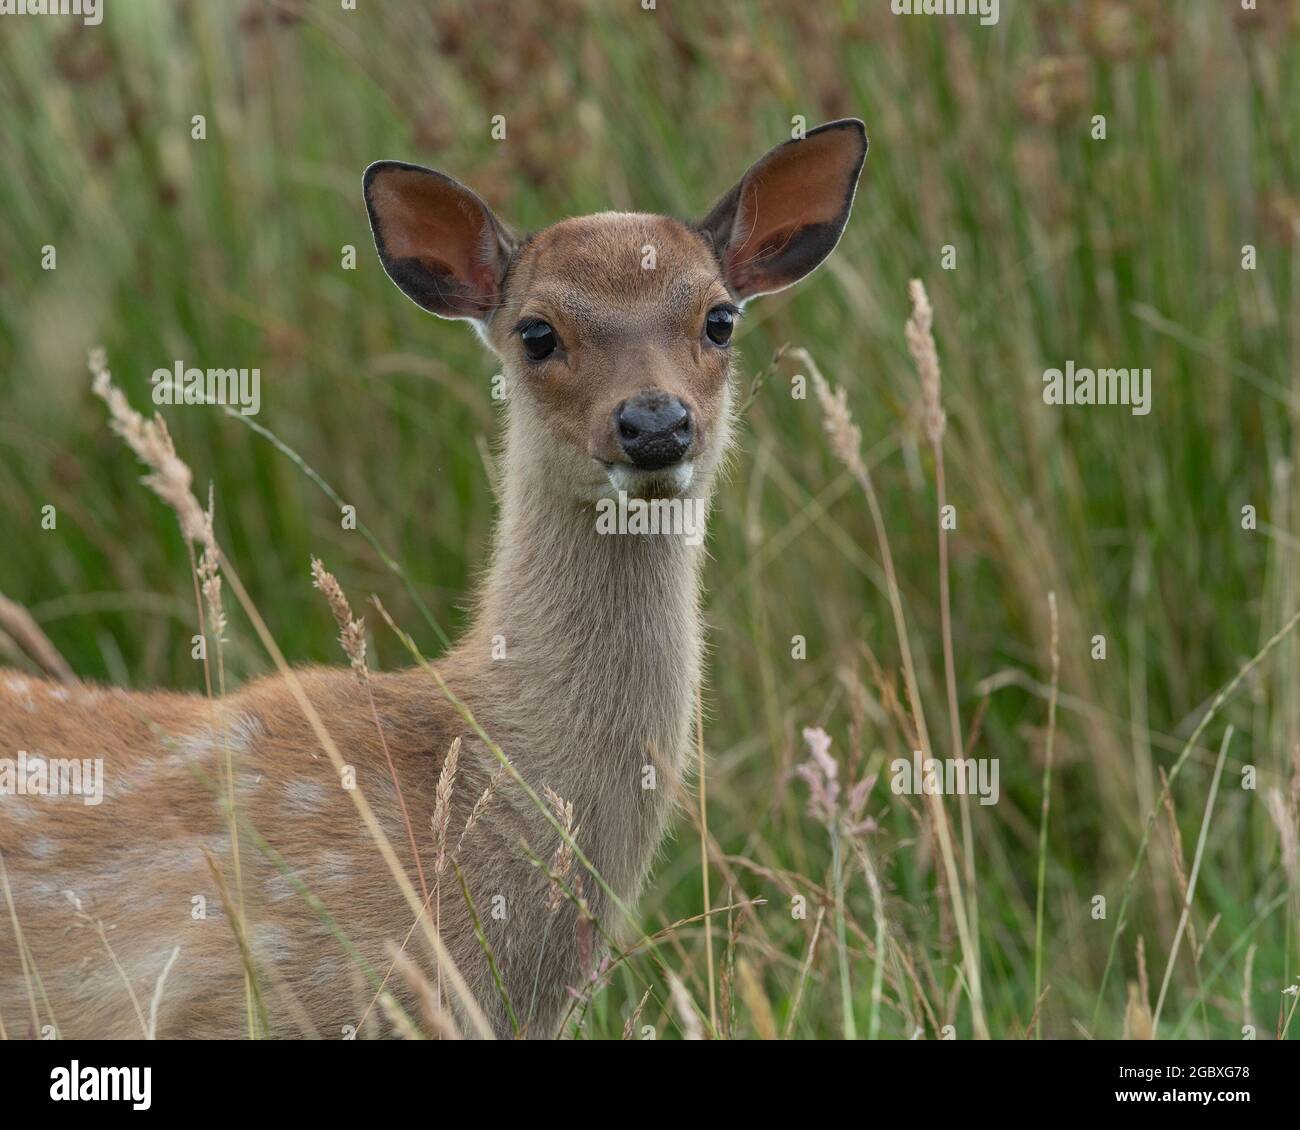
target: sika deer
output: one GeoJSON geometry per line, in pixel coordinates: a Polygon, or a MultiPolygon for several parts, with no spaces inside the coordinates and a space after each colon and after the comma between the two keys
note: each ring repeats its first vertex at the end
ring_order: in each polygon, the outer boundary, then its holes
{"type": "MultiPolygon", "coordinates": [[[[596,512],[609,499],[708,502],[732,432],[731,336],[743,303],[804,277],[830,254],[846,224],[867,146],[862,123],[844,119],[773,149],[696,225],[657,215],[606,213],[568,220],[518,241],[475,193],[443,174],[399,162],[377,162],[364,173],[364,197],[383,269],[410,299],[440,317],[469,320],[502,363],[508,390],[501,518],[472,629],[435,668],[534,791],[552,790],[572,806],[576,843],[622,903],[636,900],[670,815],[673,787],[685,768],[701,671],[700,548],[683,535],[600,532],[596,512]],[[646,765],[656,767],[658,788],[644,788],[646,765]]],[[[208,856],[233,892],[236,872],[221,780],[227,747],[233,759],[246,942],[273,1033],[336,1036],[355,1024],[374,987],[358,981],[360,961],[382,975],[414,920],[284,676],[266,678],[216,701],[188,694],[79,689],[0,674],[0,757],[104,758],[104,803],[86,806],[77,798],[0,795],[0,846],[23,943],[21,957],[8,907],[0,907],[0,1017],[9,1033],[99,1037],[139,1035],[155,983],[178,945],[156,1018],[161,1036],[234,1037],[249,1031],[244,968],[208,856]]],[[[571,901],[553,909],[551,878],[532,859],[551,861],[561,838],[522,789],[508,779],[494,789],[457,856],[521,1032],[552,1037],[592,955],[571,901]]],[[[417,669],[369,677],[378,715],[428,876],[433,874],[435,785],[453,738],[462,742],[450,809],[453,842],[499,763],[426,672],[417,669]]],[[[347,669],[308,669],[296,677],[350,766],[409,876],[416,874],[401,810],[364,689],[347,669]]],[[[440,887],[440,936],[492,1032],[515,1033],[453,875],[440,887]]],[[[623,925],[607,891],[577,864],[569,873],[604,931],[623,925]]],[[[460,1031],[483,1032],[470,1003],[454,990],[447,999],[460,1031]]],[[[387,986],[414,1016],[419,1006],[395,975],[387,986]]]]}

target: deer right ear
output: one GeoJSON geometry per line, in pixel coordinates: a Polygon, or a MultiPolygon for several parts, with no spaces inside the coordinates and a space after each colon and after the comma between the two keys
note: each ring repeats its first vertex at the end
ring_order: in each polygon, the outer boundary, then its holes
{"type": "Polygon", "coordinates": [[[416,304],[444,318],[485,320],[502,301],[502,284],[517,243],[480,197],[452,178],[427,168],[395,161],[380,161],[369,166],[363,177],[363,192],[377,252],[388,277],[416,304]]]}
{"type": "Polygon", "coordinates": [[[847,222],[867,149],[866,129],[859,119],[842,119],[813,129],[800,139],[787,141],[758,160],[697,227],[710,240],[718,256],[727,285],[739,301],[785,288],[814,270],[834,250],[847,222]]]}

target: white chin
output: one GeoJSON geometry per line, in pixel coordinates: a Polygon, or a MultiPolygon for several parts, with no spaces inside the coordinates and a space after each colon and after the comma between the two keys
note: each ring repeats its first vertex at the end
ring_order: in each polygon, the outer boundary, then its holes
{"type": "Polygon", "coordinates": [[[669,497],[685,495],[693,482],[695,469],[693,460],[687,460],[661,470],[649,471],[641,470],[628,464],[618,463],[609,465],[605,468],[611,496],[616,496],[621,492],[630,497],[669,497]]]}

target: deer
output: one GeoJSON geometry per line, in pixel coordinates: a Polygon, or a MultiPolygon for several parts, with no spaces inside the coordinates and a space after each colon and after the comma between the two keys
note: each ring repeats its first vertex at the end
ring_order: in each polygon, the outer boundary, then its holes
{"type": "MultiPolygon", "coordinates": [[[[440,318],[468,322],[499,361],[506,383],[497,524],[468,630],[433,664],[372,673],[367,691],[346,667],[302,667],[266,676],[222,696],[64,684],[11,670],[0,673],[0,759],[103,759],[102,803],[65,796],[0,795],[0,1021],[11,1036],[231,1038],[249,1034],[249,977],[260,984],[266,1036],[353,1035],[374,984],[358,981],[361,963],[382,976],[416,923],[305,714],[303,695],[346,760],[407,876],[436,868],[431,824],[449,751],[458,750],[449,814],[458,872],[441,884],[437,910],[440,1034],[504,1038],[561,1036],[566,1012],[642,893],[691,764],[706,645],[700,582],[706,547],[679,533],[598,530],[598,510],[612,502],[711,504],[737,426],[734,332],[748,300],[792,286],[828,258],[846,228],[868,146],[862,121],[843,118],[773,147],[697,223],[650,213],[605,212],[563,220],[520,239],[474,191],[445,173],[402,161],[377,161],[363,172],[363,200],[381,267],[406,298],[440,318]],[[564,802],[565,829],[521,785],[564,802]],[[234,832],[220,781],[227,756],[234,832]],[[551,865],[568,846],[568,882],[551,865]],[[237,852],[242,912],[232,912],[237,852]]],[[[398,1007],[423,1016],[419,982],[386,979],[398,1007]]]]}

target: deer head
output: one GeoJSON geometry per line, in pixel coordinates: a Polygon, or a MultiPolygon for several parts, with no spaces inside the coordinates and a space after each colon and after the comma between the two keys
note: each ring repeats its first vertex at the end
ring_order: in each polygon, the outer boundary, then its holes
{"type": "Polygon", "coordinates": [[[827,124],[771,150],[697,224],[652,214],[610,212],[564,220],[520,241],[476,193],[443,173],[401,162],[377,161],[364,174],[364,194],[378,254],[389,276],[414,303],[444,318],[469,320],[501,360],[509,391],[506,473],[584,504],[621,491],[634,498],[707,494],[730,437],[732,337],[746,301],[787,287],[815,269],[832,252],[847,222],[868,143],[861,121],[846,119],[827,124]]]}

